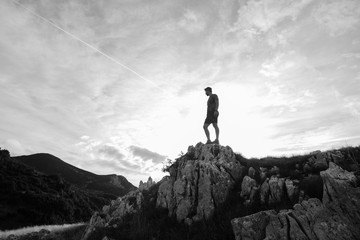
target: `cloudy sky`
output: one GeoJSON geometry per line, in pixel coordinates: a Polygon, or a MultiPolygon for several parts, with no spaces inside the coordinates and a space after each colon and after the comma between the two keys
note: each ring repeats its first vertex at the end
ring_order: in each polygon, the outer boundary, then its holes
{"type": "Polygon", "coordinates": [[[279,156],[346,146],[360,145],[360,1],[356,0],[166,0],[1,0],[0,5],[0,146],[9,150],[13,156],[43,152],[51,153],[76,166],[100,174],[116,173],[124,176],[135,185],[151,176],[156,180],[161,179],[162,162],[167,158],[174,159],[189,146],[206,140],[202,127],[206,112],[206,98],[203,89],[209,85],[220,98],[220,143],[247,157],[279,156]]]}

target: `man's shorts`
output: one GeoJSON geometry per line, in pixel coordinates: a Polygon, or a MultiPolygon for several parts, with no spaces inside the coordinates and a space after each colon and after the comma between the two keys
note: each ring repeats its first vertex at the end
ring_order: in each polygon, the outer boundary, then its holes
{"type": "Polygon", "coordinates": [[[214,111],[210,112],[207,112],[207,116],[204,123],[206,124],[217,123],[218,121],[218,115],[216,116],[214,115],[214,111]]]}

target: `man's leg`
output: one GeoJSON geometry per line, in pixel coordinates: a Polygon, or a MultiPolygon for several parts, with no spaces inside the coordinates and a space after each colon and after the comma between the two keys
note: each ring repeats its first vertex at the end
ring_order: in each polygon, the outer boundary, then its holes
{"type": "Polygon", "coordinates": [[[213,126],[215,130],[216,136],[216,140],[214,140],[218,142],[219,138],[219,128],[217,123],[213,123],[213,126]]]}
{"type": "Polygon", "coordinates": [[[205,132],[207,139],[207,143],[211,141],[210,138],[210,133],[208,129],[208,128],[210,124],[206,123],[204,123],[203,128],[205,132]]]}

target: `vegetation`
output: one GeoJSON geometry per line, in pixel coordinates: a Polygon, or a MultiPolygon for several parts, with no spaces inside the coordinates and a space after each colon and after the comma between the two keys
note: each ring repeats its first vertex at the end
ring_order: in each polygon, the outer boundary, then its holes
{"type": "Polygon", "coordinates": [[[51,224],[55,224],[72,223],[88,221],[94,211],[107,204],[109,200],[97,194],[79,189],[65,181],[57,175],[47,175],[39,173],[23,164],[11,160],[9,151],[0,149],[0,230],[10,229],[14,229],[27,226],[51,224]]]}

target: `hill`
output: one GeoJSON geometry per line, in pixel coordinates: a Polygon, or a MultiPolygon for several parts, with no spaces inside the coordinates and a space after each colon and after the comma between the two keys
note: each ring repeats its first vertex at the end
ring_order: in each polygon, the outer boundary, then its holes
{"type": "Polygon", "coordinates": [[[279,158],[247,159],[233,152],[229,146],[198,144],[189,147],[187,152],[166,168],[170,175],[145,189],[137,189],[103,207],[102,211],[94,213],[81,240],[112,239],[133,240],[156,239],[167,239],[177,240],[187,239],[230,240],[252,239],[256,240],[269,239],[293,239],[328,240],[347,239],[360,240],[360,147],[351,147],[324,152],[318,151],[300,156],[279,158]]]}
{"type": "Polygon", "coordinates": [[[94,211],[100,210],[103,205],[107,204],[116,197],[112,195],[86,190],[70,183],[57,175],[50,175],[39,172],[20,162],[10,158],[10,153],[6,150],[0,149],[0,230],[7,230],[36,225],[58,224],[84,222],[88,221],[94,211]]]}
{"type": "Polygon", "coordinates": [[[111,175],[98,175],[84,170],[71,165],[65,162],[59,158],[49,154],[44,153],[40,153],[36,154],[25,156],[12,157],[12,160],[22,163],[34,169],[39,172],[49,175],[57,175],[59,176],[68,182],[77,186],[82,189],[93,191],[98,191],[111,195],[112,198],[115,198],[119,196],[122,196],[132,190],[136,189],[125,177],[113,174],[111,175]]]}

